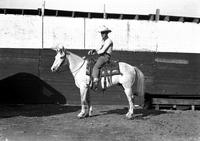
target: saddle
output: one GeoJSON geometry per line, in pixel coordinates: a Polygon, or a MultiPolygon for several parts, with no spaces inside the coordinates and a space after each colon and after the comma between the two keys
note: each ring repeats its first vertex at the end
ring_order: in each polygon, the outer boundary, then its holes
{"type": "MultiPolygon", "coordinates": [[[[103,77],[111,76],[115,75],[119,75],[121,74],[119,68],[119,64],[118,62],[120,61],[114,60],[110,59],[112,60],[109,61],[105,64],[104,64],[100,70],[99,76],[100,78],[103,77]]],[[[97,60],[96,58],[89,58],[87,59],[88,61],[86,69],[86,75],[92,76],[90,75],[92,75],[92,71],[95,64],[97,60]]]]}

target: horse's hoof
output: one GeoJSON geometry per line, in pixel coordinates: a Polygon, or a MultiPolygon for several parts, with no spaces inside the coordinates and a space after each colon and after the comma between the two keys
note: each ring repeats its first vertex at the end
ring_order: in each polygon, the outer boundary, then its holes
{"type": "Polygon", "coordinates": [[[89,114],[84,114],[80,113],[77,117],[80,119],[86,118],[89,117],[89,114]]]}
{"type": "Polygon", "coordinates": [[[127,117],[128,120],[134,120],[136,118],[133,116],[131,117],[127,117]]]}
{"type": "Polygon", "coordinates": [[[92,117],[92,113],[90,113],[89,112],[88,117],[92,117]]]}
{"type": "Polygon", "coordinates": [[[91,117],[92,115],[92,111],[89,111],[89,112],[88,116],[91,117]]]}
{"type": "Polygon", "coordinates": [[[126,116],[126,118],[130,120],[134,119],[134,115],[129,113],[127,113],[126,116]]]}
{"type": "Polygon", "coordinates": [[[127,117],[126,115],[126,119],[131,120],[135,119],[134,116],[127,117]]]}

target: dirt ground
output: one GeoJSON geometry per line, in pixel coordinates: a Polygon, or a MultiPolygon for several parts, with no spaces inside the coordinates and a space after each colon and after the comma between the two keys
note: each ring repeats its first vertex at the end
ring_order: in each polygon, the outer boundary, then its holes
{"type": "Polygon", "coordinates": [[[120,105],[120,106],[95,105],[93,108],[94,112],[92,117],[81,119],[75,118],[80,111],[80,106],[72,105],[61,106],[61,105],[12,105],[0,105],[0,141],[200,141],[200,111],[182,110],[164,110],[160,111],[137,109],[135,111],[136,118],[132,120],[128,120],[124,117],[127,111],[127,106],[120,105]]]}

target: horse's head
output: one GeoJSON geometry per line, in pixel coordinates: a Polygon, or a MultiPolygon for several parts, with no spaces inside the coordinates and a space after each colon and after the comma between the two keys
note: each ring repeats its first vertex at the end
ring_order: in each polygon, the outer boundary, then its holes
{"type": "Polygon", "coordinates": [[[54,62],[51,68],[51,71],[54,72],[58,70],[60,66],[62,66],[64,63],[66,59],[67,52],[63,45],[57,45],[56,48],[52,49],[56,51],[56,54],[54,62]]]}

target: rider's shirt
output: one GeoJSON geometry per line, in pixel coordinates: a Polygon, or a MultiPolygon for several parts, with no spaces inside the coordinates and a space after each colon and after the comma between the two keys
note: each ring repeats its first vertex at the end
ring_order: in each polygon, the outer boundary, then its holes
{"type": "Polygon", "coordinates": [[[101,54],[99,55],[106,53],[111,55],[113,48],[113,43],[111,39],[109,38],[105,39],[107,40],[102,40],[101,46],[99,50],[97,50],[97,54],[101,54]]]}

